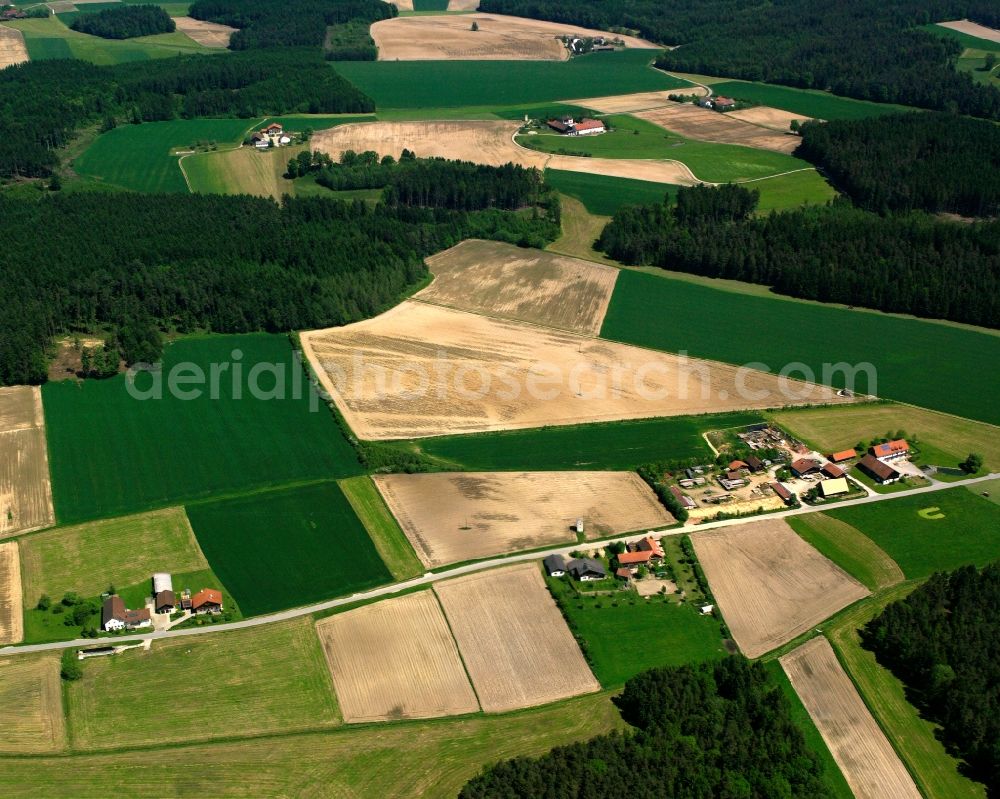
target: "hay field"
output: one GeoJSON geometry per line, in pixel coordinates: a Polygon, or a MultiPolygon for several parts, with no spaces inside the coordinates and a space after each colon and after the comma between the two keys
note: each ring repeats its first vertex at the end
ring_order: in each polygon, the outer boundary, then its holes
{"type": "Polygon", "coordinates": [[[238,147],[233,149],[185,155],[178,161],[192,193],[245,194],[267,197],[279,200],[283,194],[295,194],[295,184],[283,177],[289,160],[303,150],[302,145],[257,151],[255,147],[238,147]]]}
{"type": "Polygon", "coordinates": [[[791,640],[853,602],[870,594],[865,587],[803,540],[782,520],[767,520],[737,525],[693,535],[691,539],[716,601],[738,645],[747,657],[755,658],[791,640]]]}
{"type": "Polygon", "coordinates": [[[436,584],[434,588],[441,602],[483,710],[487,712],[501,712],[540,705],[580,694],[599,690],[599,684],[592,674],[574,638],[546,587],[536,563],[526,563],[501,569],[468,575],[436,584]]]}
{"type": "Polygon", "coordinates": [[[22,31],[0,25],[0,69],[26,62],[29,58],[22,31]]]}
{"type": "Polygon", "coordinates": [[[480,432],[666,416],[844,400],[829,388],[790,381],[759,371],[706,362],[505,320],[498,320],[408,300],[376,318],[345,326],[301,333],[302,350],[355,433],[365,439],[418,438],[455,433],[480,432]]]}
{"type": "Polygon", "coordinates": [[[60,672],[60,653],[47,653],[42,655],[21,655],[0,659],[0,752],[7,754],[29,754],[55,752],[64,749],[66,743],[60,672]]]}
{"type": "Polygon", "coordinates": [[[937,23],[939,26],[960,32],[978,38],[1000,43],[1000,31],[964,19],[962,20],[952,21],[937,23]]]}
{"type": "Polygon", "coordinates": [[[379,475],[373,479],[425,567],[431,567],[575,541],[573,526],[577,518],[583,518],[588,539],[674,524],[674,520],[643,481],[633,472],[469,472],[379,475]]]}
{"type": "MultiPolygon", "coordinates": [[[[569,104],[608,114],[629,113],[653,109],[676,104],[666,98],[671,91],[652,91],[627,94],[584,98],[565,101],[569,104]]],[[[704,95],[707,91],[702,87],[693,84],[689,87],[684,87],[683,92],[689,95],[704,95]]]]}
{"type": "Polygon", "coordinates": [[[784,110],[766,106],[756,106],[748,109],[727,112],[725,116],[763,127],[770,128],[783,132],[789,132],[791,122],[797,120],[800,124],[813,119],[802,114],[796,114],[784,110]]]}
{"type": "Polygon", "coordinates": [[[512,163],[540,169],[547,168],[683,185],[693,185],[698,182],[687,166],[677,161],[580,157],[544,153],[524,148],[514,143],[513,138],[520,126],[516,121],[494,120],[450,120],[440,121],[376,122],[344,125],[314,134],[312,148],[326,152],[336,159],[347,150],[359,152],[371,150],[398,158],[405,147],[420,157],[438,157],[463,160],[496,166],[512,163]]]}
{"type": "MultiPolygon", "coordinates": [[[[569,50],[555,37],[563,35],[615,36],[609,33],[572,25],[496,14],[474,13],[458,15],[408,16],[379,21],[371,26],[370,33],[378,49],[378,59],[385,61],[434,60],[527,60],[564,61],[569,59],[569,50]],[[473,20],[479,26],[477,31],[470,30],[473,20]]],[[[631,36],[621,36],[628,48],[655,48],[651,43],[631,36]]]]}
{"type": "Polygon", "coordinates": [[[54,514],[47,454],[45,424],[39,387],[18,386],[0,389],[0,538],[53,525],[55,519],[54,514]]]}
{"type": "Polygon", "coordinates": [[[17,643],[22,640],[24,634],[20,562],[18,555],[18,544],[14,542],[0,543],[0,645],[17,643]]]}
{"type": "Polygon", "coordinates": [[[689,139],[759,148],[789,154],[798,147],[800,140],[797,136],[783,134],[715,111],[687,103],[671,103],[659,108],[637,111],[633,115],[689,139]]]}
{"type": "Polygon", "coordinates": [[[448,5],[448,11],[473,11],[477,10],[480,4],[480,0],[449,0],[448,5]]]}
{"type": "Polygon", "coordinates": [[[213,48],[227,48],[232,34],[238,29],[221,24],[198,20],[185,16],[173,17],[177,29],[202,46],[213,48]]]}
{"type": "Polygon", "coordinates": [[[819,635],[781,658],[780,663],[857,798],[862,799],[919,799],[921,794],[890,743],[868,709],[851,680],[841,666],[827,639],[819,635]]]}
{"type": "Polygon", "coordinates": [[[364,722],[424,718],[476,712],[480,708],[437,598],[429,590],[369,605],[324,619],[315,625],[326,656],[344,720],[348,722],[364,722]]]}
{"type": "Polygon", "coordinates": [[[583,260],[497,242],[468,240],[425,260],[434,277],[431,285],[415,295],[416,299],[461,310],[594,335],[599,333],[616,281],[619,269],[583,260]]]}

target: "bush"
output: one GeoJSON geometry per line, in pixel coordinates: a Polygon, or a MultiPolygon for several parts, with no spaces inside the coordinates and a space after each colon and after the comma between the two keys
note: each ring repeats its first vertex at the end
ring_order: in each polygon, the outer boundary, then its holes
{"type": "Polygon", "coordinates": [[[82,665],[77,656],[75,650],[69,649],[65,649],[62,655],[60,673],[63,680],[70,681],[75,681],[81,679],[83,675],[82,665]]]}

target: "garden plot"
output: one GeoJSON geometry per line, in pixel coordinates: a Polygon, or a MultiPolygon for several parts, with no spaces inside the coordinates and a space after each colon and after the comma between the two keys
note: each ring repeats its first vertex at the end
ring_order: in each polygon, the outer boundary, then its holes
{"type": "Polygon", "coordinates": [[[660,126],[667,130],[693,140],[739,145],[786,153],[794,152],[801,140],[796,136],[781,133],[708,109],[687,103],[671,103],[659,108],[635,112],[634,116],[660,126]]]}
{"type": "Polygon", "coordinates": [[[20,386],[0,389],[0,538],[49,526],[54,523],[54,516],[46,444],[45,425],[40,392],[37,387],[20,386]]]}

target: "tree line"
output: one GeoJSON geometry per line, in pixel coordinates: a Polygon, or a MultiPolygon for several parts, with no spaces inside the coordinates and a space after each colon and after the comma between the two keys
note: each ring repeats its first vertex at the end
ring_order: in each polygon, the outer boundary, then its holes
{"type": "Polygon", "coordinates": [[[628,264],[647,264],[710,277],[719,277],[766,285],[780,293],[802,298],[1000,328],[1000,220],[966,224],[943,221],[921,212],[878,215],[852,206],[846,199],[828,205],[754,216],[746,210],[755,204],[754,193],[735,185],[717,189],[701,186],[679,189],[675,206],[668,203],[621,207],[604,230],[597,246],[611,257],[628,264]],[[744,196],[745,202],[734,202],[733,196],[744,196]]]}
{"type": "Polygon", "coordinates": [[[123,39],[157,34],[174,32],[176,28],[175,22],[163,8],[153,5],[124,5],[120,7],[107,9],[91,13],[82,13],[72,21],[70,27],[76,31],[109,39],[123,39]]]}
{"type": "Polygon", "coordinates": [[[538,758],[521,757],[495,764],[466,784],[459,795],[462,799],[492,799],[496,797],[545,797],[549,799],[602,799],[626,795],[640,799],[736,799],[746,797],[794,797],[804,799],[825,797],[821,764],[792,720],[788,701],[761,663],[750,663],[741,657],[729,657],[720,661],[649,670],[629,680],[616,702],[623,718],[636,729],[604,735],[582,742],[559,747],[538,758]]]}
{"type": "Polygon", "coordinates": [[[1000,28],[1000,7],[992,0],[898,0],[892,3],[850,0],[833,3],[823,0],[775,3],[764,0],[707,0],[697,3],[665,0],[481,0],[481,12],[503,13],[614,30],[635,30],[643,37],[667,45],[682,45],[661,55],[656,66],[677,71],[727,76],[803,88],[828,90],[840,95],[879,102],[892,102],[995,119],[1000,118],[1000,91],[956,70],[954,64],[962,49],[958,43],[915,27],[940,20],[968,18],[988,26],[1000,28]]]}
{"type": "Polygon", "coordinates": [[[974,217],[1000,215],[1000,135],[994,123],[941,113],[905,113],[869,119],[806,123],[801,129],[802,141],[796,154],[816,164],[859,206],[879,213],[919,209],[931,212],[951,212],[974,217]]]}
{"type": "Polygon", "coordinates": [[[940,725],[938,734],[951,754],[966,763],[969,776],[987,785],[989,797],[1000,796],[1000,650],[1000,564],[990,564],[980,571],[969,565],[949,573],[937,573],[905,598],[889,605],[861,631],[861,642],[906,685],[910,698],[928,718],[940,725]]]}
{"type": "Polygon", "coordinates": [[[47,351],[53,335],[109,329],[126,362],[155,358],[160,331],[275,332],[343,324],[372,316],[392,304],[427,274],[422,258],[472,236],[541,247],[559,234],[558,224],[543,212],[513,213],[495,209],[475,212],[343,202],[324,198],[285,198],[281,205],[266,199],[248,197],[85,193],[51,196],[34,203],[0,197],[0,251],[0,294],[6,302],[0,321],[0,384],[36,383],[45,380],[47,351]]]}

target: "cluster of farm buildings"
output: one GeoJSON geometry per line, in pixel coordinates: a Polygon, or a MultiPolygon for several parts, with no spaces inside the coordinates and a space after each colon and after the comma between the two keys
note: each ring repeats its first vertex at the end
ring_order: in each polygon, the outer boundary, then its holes
{"type": "Polygon", "coordinates": [[[570,136],[593,135],[602,134],[606,132],[606,126],[602,121],[585,117],[578,122],[571,116],[566,116],[556,119],[549,119],[546,123],[548,127],[563,135],[570,136]]]}
{"type": "Polygon", "coordinates": [[[215,589],[204,588],[192,595],[190,589],[181,590],[179,599],[173,588],[171,574],[161,572],[153,575],[153,593],[143,608],[133,610],[127,608],[122,598],[115,593],[105,597],[102,609],[102,629],[106,631],[116,631],[141,629],[153,626],[153,614],[169,616],[178,610],[192,615],[219,614],[223,609],[223,598],[221,592],[215,589]]]}
{"type": "Polygon", "coordinates": [[[258,149],[267,149],[273,147],[278,147],[290,144],[292,140],[291,136],[286,132],[281,124],[277,123],[273,123],[253,133],[250,137],[250,141],[251,145],[258,149]]]}

